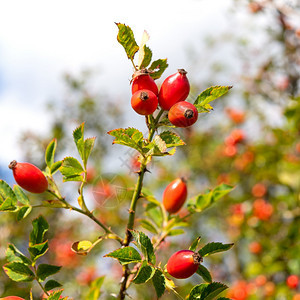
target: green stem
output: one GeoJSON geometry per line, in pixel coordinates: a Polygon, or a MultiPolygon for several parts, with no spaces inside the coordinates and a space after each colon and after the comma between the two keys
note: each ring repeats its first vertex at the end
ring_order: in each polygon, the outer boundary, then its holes
{"type": "Polygon", "coordinates": [[[124,246],[128,246],[130,242],[130,236],[131,238],[130,230],[132,230],[134,226],[135,214],[136,206],[139,198],[140,198],[143,182],[144,175],[145,173],[146,167],[143,163],[140,168],[139,175],[137,182],[132,199],[129,211],[129,215],[128,220],[126,234],[123,244],[124,246]]]}
{"type": "MultiPolygon", "coordinates": [[[[64,198],[59,195],[48,190],[48,191],[60,201],[65,204],[65,206],[60,208],[73,210],[88,217],[92,220],[98,225],[107,233],[109,238],[114,239],[120,242],[121,243],[123,243],[123,239],[115,233],[108,227],[96,218],[91,211],[78,208],[68,203],[64,198]]],[[[42,205],[39,205],[35,206],[32,207],[48,207],[43,205],[42,205]]]]}
{"type": "MultiPolygon", "coordinates": [[[[138,174],[139,174],[137,182],[131,202],[129,213],[128,221],[126,230],[126,234],[123,242],[123,246],[128,246],[130,242],[131,238],[131,234],[130,230],[133,230],[134,226],[135,217],[135,213],[138,200],[140,197],[143,184],[144,175],[146,171],[146,159],[145,156],[140,168],[138,174]]],[[[118,299],[122,300],[125,299],[126,290],[129,285],[128,283],[131,271],[127,265],[123,267],[123,276],[121,282],[120,290],[119,292],[118,299]]],[[[164,111],[162,108],[158,114],[155,119],[151,118],[146,118],[147,126],[149,130],[148,140],[151,142],[156,131],[158,122],[164,111]]]]}
{"type": "Polygon", "coordinates": [[[134,63],[133,59],[132,58],[130,59],[131,61],[135,71],[139,71],[138,70],[135,64],[134,63]]]}
{"type": "MultiPolygon", "coordinates": [[[[84,211],[89,212],[89,210],[86,205],[83,194],[83,189],[86,183],[86,180],[87,172],[85,169],[84,174],[83,182],[82,180],[79,190],[80,197],[79,195],[80,201],[80,205],[84,211]]],[[[79,199],[78,200],[79,202],[79,199]]]]}
{"type": "Polygon", "coordinates": [[[164,111],[162,108],[154,120],[150,130],[149,131],[149,135],[148,139],[150,142],[153,138],[155,132],[157,128],[157,125],[164,111]]]}
{"type": "Polygon", "coordinates": [[[37,275],[37,271],[36,266],[33,266],[35,275],[35,279],[41,288],[48,297],[49,295],[49,294],[43,286],[39,280],[37,275]]]}

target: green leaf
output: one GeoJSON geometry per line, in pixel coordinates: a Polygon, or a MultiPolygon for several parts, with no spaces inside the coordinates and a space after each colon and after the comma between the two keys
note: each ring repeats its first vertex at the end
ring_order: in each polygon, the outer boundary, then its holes
{"type": "Polygon", "coordinates": [[[194,240],[189,248],[189,250],[193,251],[195,252],[201,239],[200,235],[199,237],[198,237],[194,240]]]}
{"type": "Polygon", "coordinates": [[[145,229],[152,233],[157,234],[158,232],[158,231],[156,227],[151,221],[144,219],[143,218],[140,222],[141,226],[145,229]]]}
{"type": "Polygon", "coordinates": [[[222,183],[213,190],[213,200],[214,202],[218,200],[223,197],[234,189],[234,187],[233,186],[222,183]]]}
{"type": "Polygon", "coordinates": [[[6,258],[9,263],[15,262],[20,263],[27,265],[31,265],[31,260],[29,259],[19,250],[12,244],[9,244],[7,249],[6,252],[6,258]]]}
{"type": "Polygon", "coordinates": [[[138,53],[142,53],[142,60],[139,66],[137,67],[140,69],[145,68],[150,64],[152,57],[152,52],[150,48],[145,45],[144,46],[143,48],[140,48],[140,52],[138,53]]]}
{"type": "Polygon", "coordinates": [[[48,291],[52,290],[56,288],[63,287],[61,286],[63,285],[58,282],[54,280],[50,280],[46,282],[45,286],[45,290],[48,291]]]}
{"type": "Polygon", "coordinates": [[[161,270],[157,269],[156,270],[154,276],[152,278],[152,282],[154,286],[158,298],[159,298],[164,294],[166,287],[166,279],[164,275],[161,270]]]}
{"type": "Polygon", "coordinates": [[[12,212],[17,210],[17,207],[15,205],[16,203],[14,199],[10,198],[6,198],[2,204],[0,206],[0,211],[10,211],[12,212]]]}
{"type": "Polygon", "coordinates": [[[144,148],[144,152],[145,152],[147,156],[161,156],[172,155],[176,152],[170,151],[168,153],[167,148],[167,146],[164,140],[158,135],[156,135],[151,143],[148,143],[144,148]]]}
{"type": "Polygon", "coordinates": [[[201,295],[203,291],[208,285],[209,284],[201,284],[197,285],[192,288],[188,297],[188,300],[199,300],[201,295]]]}
{"type": "Polygon", "coordinates": [[[29,199],[22,189],[17,185],[14,185],[13,187],[13,191],[16,197],[19,202],[25,205],[30,205],[30,203],[29,199]]]}
{"type": "Polygon", "coordinates": [[[143,198],[152,203],[156,205],[154,206],[160,206],[160,202],[158,201],[152,193],[151,191],[146,188],[143,187],[142,189],[142,193],[141,194],[143,198]]]}
{"type": "Polygon", "coordinates": [[[41,215],[40,216],[33,220],[32,223],[33,229],[30,234],[29,246],[42,243],[44,240],[44,236],[47,231],[48,231],[49,227],[49,226],[45,218],[41,215]]]}
{"type": "Polygon", "coordinates": [[[105,277],[104,276],[96,279],[91,283],[89,292],[85,298],[83,299],[88,300],[98,300],[101,292],[100,291],[102,285],[105,277]]]}
{"type": "Polygon", "coordinates": [[[202,292],[200,300],[211,300],[213,299],[222,292],[229,287],[221,283],[217,282],[212,282],[206,286],[202,292]]]}
{"type": "Polygon", "coordinates": [[[84,241],[78,241],[72,244],[72,245],[71,249],[76,253],[80,255],[87,255],[87,254],[94,245],[93,244],[93,243],[87,240],[82,240],[84,241]]]}
{"type": "Polygon", "coordinates": [[[146,282],[152,278],[154,276],[155,272],[155,268],[154,268],[147,263],[147,261],[143,261],[142,265],[141,265],[137,274],[133,281],[136,284],[141,284],[146,282]]]}
{"type": "Polygon", "coordinates": [[[194,212],[201,212],[223,197],[231,191],[234,187],[231,186],[226,184],[221,184],[212,190],[208,190],[203,194],[201,194],[188,200],[187,204],[189,211],[194,212]]]}
{"type": "Polygon", "coordinates": [[[53,139],[48,145],[45,152],[45,162],[50,169],[54,162],[54,157],[57,145],[57,140],[55,139],[53,139]]]}
{"type": "Polygon", "coordinates": [[[83,181],[83,178],[81,174],[85,171],[81,165],[78,160],[72,157],[65,157],[60,168],[60,172],[62,173],[64,182],[69,181],[83,181]]]}
{"type": "Polygon", "coordinates": [[[16,207],[17,199],[12,189],[11,188],[5,181],[1,180],[0,181],[0,211],[15,211],[16,209],[16,207]]]}
{"type": "Polygon", "coordinates": [[[58,266],[46,264],[40,264],[37,269],[37,275],[40,281],[43,281],[48,277],[55,274],[60,271],[61,267],[62,266],[58,266]]]}
{"type": "Polygon", "coordinates": [[[60,300],[60,297],[63,291],[64,290],[58,290],[60,291],[55,291],[51,293],[49,297],[48,296],[47,300],[60,300]]]}
{"type": "Polygon", "coordinates": [[[229,298],[225,297],[221,297],[216,300],[232,300],[229,298]]]}
{"type": "Polygon", "coordinates": [[[180,146],[185,145],[185,142],[176,134],[172,132],[168,131],[165,131],[159,134],[159,135],[161,139],[165,142],[167,148],[180,146]]]}
{"type": "Polygon", "coordinates": [[[210,273],[207,268],[202,265],[201,263],[198,267],[197,271],[195,272],[199,275],[207,282],[210,283],[212,282],[212,278],[210,273]]]}
{"type": "Polygon", "coordinates": [[[149,203],[146,207],[146,214],[158,227],[159,229],[161,226],[163,221],[163,217],[161,209],[156,205],[153,203],[149,203]]]}
{"type": "Polygon", "coordinates": [[[118,129],[112,130],[107,133],[115,138],[112,144],[118,144],[126,146],[135,149],[141,153],[143,152],[142,148],[143,144],[143,133],[138,130],[134,128],[130,128],[122,129],[124,128],[120,128],[118,129]]]}
{"type": "Polygon", "coordinates": [[[173,229],[168,232],[168,236],[175,236],[180,235],[185,233],[186,232],[182,229],[173,229]]]}
{"type": "Polygon", "coordinates": [[[24,206],[20,208],[17,214],[17,221],[19,221],[27,217],[32,210],[32,206],[24,206]]]}
{"type": "Polygon", "coordinates": [[[226,94],[232,87],[233,86],[213,86],[200,93],[194,103],[199,112],[208,112],[213,108],[208,104],[212,101],[226,94]]]}
{"type": "Polygon", "coordinates": [[[155,265],[156,259],[154,252],[154,249],[152,243],[150,239],[147,235],[142,232],[135,231],[131,231],[132,234],[136,242],[139,249],[140,249],[147,260],[149,262],[155,265]]]}
{"type": "Polygon", "coordinates": [[[129,59],[133,60],[134,57],[139,48],[135,40],[133,32],[130,27],[120,23],[115,23],[118,27],[119,31],[118,32],[117,39],[118,41],[124,48],[128,58],[129,59]]]}
{"type": "Polygon", "coordinates": [[[216,253],[226,251],[230,249],[235,244],[231,243],[229,244],[225,244],[218,242],[212,242],[207,244],[197,252],[203,257],[216,253]]]}
{"type": "Polygon", "coordinates": [[[39,258],[44,255],[45,255],[49,248],[48,241],[45,241],[45,242],[33,245],[32,245],[28,248],[29,254],[30,252],[31,257],[34,262],[39,258]]]}
{"type": "Polygon", "coordinates": [[[54,163],[53,163],[50,169],[50,173],[53,175],[54,174],[58,171],[62,164],[62,161],[58,161],[54,163]]]}
{"type": "Polygon", "coordinates": [[[139,47],[138,65],[138,69],[146,68],[150,63],[152,58],[152,51],[146,45],[149,39],[149,36],[147,32],[145,31],[144,30],[141,43],[139,47]]]}
{"type": "Polygon", "coordinates": [[[8,277],[14,281],[19,282],[28,282],[34,280],[35,277],[33,272],[30,270],[28,266],[22,263],[18,262],[13,262],[4,265],[3,268],[8,277]]]}
{"type": "Polygon", "coordinates": [[[167,59],[159,59],[155,61],[154,61],[149,68],[150,74],[150,75],[153,79],[157,79],[160,78],[163,73],[167,68],[168,66],[167,59]]]}
{"type": "Polygon", "coordinates": [[[77,148],[79,154],[82,160],[84,160],[84,123],[81,124],[81,125],[76,128],[73,132],[73,138],[77,148]]]}
{"type": "Polygon", "coordinates": [[[142,261],[141,257],[139,253],[135,248],[129,246],[127,247],[120,248],[110,253],[105,255],[104,257],[111,257],[116,259],[121,263],[119,264],[125,265],[131,263],[141,262],[142,261]]]}
{"type": "Polygon", "coordinates": [[[85,139],[84,144],[84,158],[83,160],[85,165],[86,165],[89,157],[94,146],[96,137],[91,137],[93,138],[89,138],[85,139]]]}

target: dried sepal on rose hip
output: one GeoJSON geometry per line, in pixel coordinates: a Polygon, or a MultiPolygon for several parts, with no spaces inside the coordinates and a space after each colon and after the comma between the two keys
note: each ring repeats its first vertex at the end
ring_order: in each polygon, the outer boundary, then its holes
{"type": "Polygon", "coordinates": [[[169,259],[167,263],[167,272],[172,276],[175,278],[180,279],[184,279],[189,277],[193,275],[197,270],[199,265],[203,260],[200,254],[190,250],[180,250],[172,255],[169,259]]]}
{"type": "Polygon", "coordinates": [[[131,98],[131,105],[132,107],[138,114],[143,115],[149,115],[153,113],[156,109],[158,105],[158,101],[157,97],[152,91],[143,89],[145,90],[140,90],[134,93],[131,98]]]}
{"type": "Polygon", "coordinates": [[[171,75],[164,80],[160,88],[158,99],[160,107],[164,109],[165,110],[169,110],[172,106],[178,102],[186,100],[189,94],[190,89],[190,85],[186,75],[188,73],[183,69],[179,69],[177,73],[171,75]]]}
{"type": "Polygon", "coordinates": [[[181,101],[172,106],[170,110],[169,109],[168,117],[170,122],[177,127],[188,127],[192,125],[197,121],[198,117],[198,112],[196,107],[192,104],[188,102],[182,101],[181,101]]]}
{"type": "Polygon", "coordinates": [[[179,211],[185,202],[187,197],[187,187],[186,180],[183,178],[178,178],[169,183],[168,185],[165,189],[163,195],[163,205],[166,210],[170,213],[175,213],[179,211]]]}
{"type": "Polygon", "coordinates": [[[132,79],[132,88],[131,86],[132,94],[140,90],[144,90],[144,89],[152,91],[157,97],[158,93],[158,88],[154,80],[150,75],[149,71],[146,69],[144,69],[137,71],[133,74],[132,79]]]}
{"type": "Polygon", "coordinates": [[[18,162],[14,160],[9,164],[9,168],[13,170],[13,175],[18,185],[24,189],[32,193],[42,193],[46,191],[48,187],[48,182],[45,176],[40,169],[33,165],[34,164],[26,163],[18,163],[18,162]]]}

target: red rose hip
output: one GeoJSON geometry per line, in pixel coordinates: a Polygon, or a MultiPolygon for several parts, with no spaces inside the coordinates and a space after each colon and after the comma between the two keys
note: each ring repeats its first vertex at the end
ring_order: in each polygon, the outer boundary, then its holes
{"type": "Polygon", "coordinates": [[[138,91],[146,89],[152,91],[157,97],[158,93],[158,88],[154,80],[149,74],[149,72],[145,69],[137,71],[133,74],[132,85],[132,94],[133,94],[138,91]]]}
{"type": "Polygon", "coordinates": [[[299,283],[299,277],[296,275],[289,275],[286,280],[286,282],[289,288],[294,289],[296,289],[298,287],[299,283]]]}
{"type": "Polygon", "coordinates": [[[177,73],[171,75],[165,79],[161,86],[158,97],[159,105],[165,110],[169,110],[174,104],[178,102],[183,101],[188,97],[190,89],[190,85],[186,75],[188,73],[183,69],[179,69],[177,73]]]}
{"type": "Polygon", "coordinates": [[[163,195],[163,205],[168,212],[171,213],[175,213],[179,211],[183,205],[187,197],[187,186],[185,180],[181,178],[177,178],[168,185],[165,189],[163,195]]]}
{"type": "Polygon", "coordinates": [[[158,101],[157,97],[152,91],[148,90],[139,90],[132,95],[131,101],[131,105],[132,107],[138,114],[143,115],[149,115],[153,113],[156,109],[158,105],[158,101]]]}
{"type": "Polygon", "coordinates": [[[168,114],[169,121],[174,125],[178,127],[188,127],[192,125],[197,121],[198,117],[198,112],[195,106],[192,104],[188,102],[182,101],[183,102],[179,102],[172,106],[168,114]]]}
{"type": "Polygon", "coordinates": [[[46,191],[48,187],[48,182],[45,176],[40,169],[33,165],[29,163],[18,163],[14,160],[9,164],[9,168],[13,170],[13,175],[18,185],[24,189],[32,193],[42,193],[46,191]]]}
{"type": "Polygon", "coordinates": [[[169,259],[167,263],[167,270],[169,274],[175,278],[180,279],[184,279],[189,277],[193,275],[197,270],[199,265],[202,260],[202,258],[199,254],[194,252],[190,250],[180,250],[172,255],[169,259]]]}

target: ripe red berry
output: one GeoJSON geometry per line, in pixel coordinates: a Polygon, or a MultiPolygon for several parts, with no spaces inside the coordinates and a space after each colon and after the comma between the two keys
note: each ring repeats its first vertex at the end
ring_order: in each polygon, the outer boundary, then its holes
{"type": "Polygon", "coordinates": [[[299,284],[299,280],[298,276],[294,275],[290,275],[286,280],[286,282],[289,288],[294,289],[296,289],[297,288],[299,284]]]}
{"type": "Polygon", "coordinates": [[[172,106],[168,114],[169,121],[174,125],[178,127],[188,127],[192,125],[197,121],[198,117],[198,112],[195,106],[189,102],[181,101],[172,106]]]}
{"type": "Polygon", "coordinates": [[[154,80],[149,74],[149,72],[145,69],[141,70],[140,70],[134,73],[132,77],[132,94],[140,90],[144,90],[144,89],[152,91],[157,97],[158,93],[158,89],[156,84],[154,80]]]}
{"type": "Polygon", "coordinates": [[[259,198],[260,199],[256,199],[253,204],[253,214],[259,219],[265,221],[269,219],[272,216],[273,212],[273,208],[272,204],[269,203],[264,200],[259,198]]]}
{"type": "Polygon", "coordinates": [[[139,90],[132,95],[131,101],[131,105],[132,107],[138,114],[143,115],[149,115],[153,113],[156,109],[158,105],[158,101],[157,97],[152,91],[148,90],[139,90]]]}
{"type": "Polygon", "coordinates": [[[256,241],[254,241],[250,243],[249,246],[249,251],[254,254],[258,254],[261,253],[262,249],[262,245],[258,242],[256,241]]]}
{"type": "Polygon", "coordinates": [[[13,175],[18,185],[22,187],[24,189],[32,193],[42,193],[46,191],[48,187],[48,182],[46,178],[40,169],[33,165],[29,163],[17,163],[15,160],[10,163],[9,168],[13,170],[13,175]]]}
{"type": "Polygon", "coordinates": [[[190,250],[180,250],[172,255],[169,259],[167,263],[167,270],[170,275],[178,279],[184,279],[189,277],[194,274],[197,270],[199,265],[202,260],[202,258],[199,254],[194,252],[190,250]]]}
{"type": "Polygon", "coordinates": [[[187,186],[185,180],[181,178],[177,178],[168,185],[165,189],[163,195],[163,204],[166,210],[170,213],[175,213],[179,211],[183,205],[187,197],[187,186]]]}
{"type": "Polygon", "coordinates": [[[190,90],[190,87],[189,82],[186,75],[188,73],[183,69],[179,69],[177,73],[171,75],[165,79],[161,86],[158,97],[159,105],[165,110],[169,110],[174,104],[178,102],[183,101],[187,98],[190,90]]]}

